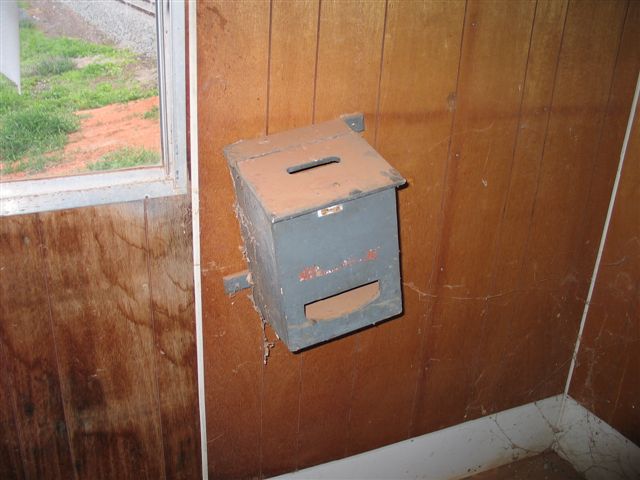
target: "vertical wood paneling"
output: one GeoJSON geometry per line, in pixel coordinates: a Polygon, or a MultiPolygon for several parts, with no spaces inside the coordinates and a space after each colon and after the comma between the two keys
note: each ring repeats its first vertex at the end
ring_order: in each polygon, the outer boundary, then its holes
{"type": "MultiPolygon", "coordinates": [[[[626,158],[622,187],[617,198],[616,217],[608,241],[608,251],[600,267],[610,271],[603,274],[613,280],[599,279],[602,302],[606,309],[606,317],[615,318],[611,325],[607,325],[608,334],[600,336],[605,330],[596,318],[588,318],[583,338],[584,346],[580,353],[585,360],[575,373],[576,392],[569,392],[578,397],[581,383],[586,389],[580,398],[603,418],[637,444],[640,444],[640,409],[637,402],[640,397],[640,351],[638,347],[640,340],[640,258],[639,252],[640,200],[640,111],[635,111],[635,123],[626,158]],[[598,349],[595,339],[623,338],[627,340],[625,351],[626,358],[619,362],[616,356],[619,346],[597,357],[598,364],[590,363],[587,353],[598,349]],[[608,389],[608,379],[619,379],[613,390],[608,389]],[[616,400],[611,411],[611,407],[614,392],[616,400]],[[586,380],[599,378],[588,385],[586,380]],[[585,382],[580,382],[581,373],[585,377],[585,382]],[[597,369],[601,373],[595,374],[591,368],[597,369]],[[585,397],[587,392],[591,392],[591,398],[585,397]],[[611,288],[604,290],[607,283],[611,288]],[[617,263],[623,258],[623,264],[617,263]],[[630,294],[625,297],[623,292],[630,294]]],[[[625,25],[609,107],[610,112],[615,112],[614,136],[619,136],[624,125],[624,115],[627,111],[633,89],[633,78],[640,68],[640,3],[630,2],[625,25]]],[[[598,161],[593,179],[612,176],[602,173],[598,161]]],[[[608,151],[613,152],[616,146],[610,145],[608,151]]]]}
{"type": "Polygon", "coordinates": [[[288,351],[286,345],[278,339],[270,326],[266,326],[266,334],[269,342],[275,346],[271,348],[263,373],[264,377],[262,398],[263,406],[261,429],[261,472],[265,478],[292,471],[297,469],[297,459],[300,404],[299,397],[301,381],[302,358],[288,351]]]}
{"type": "Polygon", "coordinates": [[[243,138],[252,138],[266,132],[270,3],[260,1],[237,2],[198,2],[198,86],[199,118],[201,253],[206,398],[209,469],[213,478],[231,478],[259,474],[262,403],[263,329],[246,292],[242,292],[229,299],[223,291],[222,276],[246,269],[238,226],[234,213],[234,194],[228,169],[222,153],[222,147],[243,138]]]}
{"type": "Polygon", "coordinates": [[[42,214],[43,240],[46,246],[46,257],[54,335],[58,354],[61,385],[77,476],[81,479],[108,478],[165,479],[156,376],[155,353],[151,318],[143,204],[139,202],[113,206],[42,214]]]}
{"type": "Polygon", "coordinates": [[[500,8],[489,2],[471,2],[467,7],[458,85],[456,114],[453,128],[444,195],[441,234],[431,286],[436,299],[429,328],[424,358],[426,373],[417,402],[416,432],[429,431],[487,414],[482,405],[475,404],[474,400],[485,369],[492,367],[482,362],[482,355],[487,346],[479,343],[487,319],[484,300],[490,293],[490,283],[497,228],[506,196],[513,157],[535,7],[535,2],[500,2],[500,8]]]}
{"type": "Polygon", "coordinates": [[[501,219],[496,259],[496,266],[492,273],[495,284],[492,294],[507,291],[517,286],[537,187],[537,183],[547,129],[560,48],[566,15],[568,0],[539,0],[537,4],[526,73],[526,79],[519,122],[513,163],[507,199],[501,219]]]}
{"type": "Polygon", "coordinates": [[[192,255],[192,236],[190,202],[188,196],[154,199],[146,202],[146,228],[152,313],[153,317],[155,356],[158,372],[157,386],[162,428],[165,471],[167,479],[196,479],[201,477],[198,408],[196,365],[192,255]]]}
{"type": "Polygon", "coordinates": [[[266,476],[336,458],[561,392],[579,317],[579,309],[569,305],[568,296],[578,291],[566,272],[585,262],[575,248],[588,227],[583,216],[588,199],[600,213],[599,197],[612,176],[602,115],[619,109],[609,99],[629,100],[622,81],[611,83],[613,70],[632,71],[635,46],[626,54],[617,47],[627,2],[516,1],[512,2],[323,2],[205,2],[199,5],[200,114],[203,272],[210,466],[218,478],[266,476]],[[229,142],[329,119],[349,111],[364,111],[367,122],[365,137],[409,179],[409,185],[398,193],[405,307],[402,317],[292,356],[266,327],[266,339],[276,343],[266,366],[261,365],[264,337],[259,321],[244,293],[229,298],[222,293],[221,276],[244,268],[238,225],[232,214],[234,198],[221,148],[229,142]],[[575,144],[586,135],[589,148],[575,144]],[[606,179],[595,178],[594,163],[606,179]]]}
{"type": "Polygon", "coordinates": [[[366,130],[363,136],[372,144],[375,137],[382,51],[382,38],[385,21],[386,2],[382,1],[352,0],[345,2],[338,0],[325,0],[321,2],[319,29],[314,118],[315,123],[333,119],[341,114],[358,111],[365,114],[366,130]]]}
{"type": "Polygon", "coordinates": [[[487,318],[480,340],[483,345],[492,346],[484,351],[482,362],[492,367],[485,369],[482,381],[478,384],[476,403],[488,411],[499,411],[528,402],[527,398],[513,392],[509,395],[503,394],[517,378],[531,371],[530,380],[540,373],[527,363],[527,356],[521,354],[529,338],[530,325],[513,316],[511,306],[521,302],[523,297],[531,294],[521,285],[520,274],[527,240],[549,118],[549,114],[568,2],[555,0],[538,0],[536,9],[514,155],[507,196],[498,229],[495,262],[489,287],[491,295],[486,304],[487,318]]]}
{"type": "MultiPolygon", "coordinates": [[[[10,381],[9,374],[0,375],[0,478],[11,480],[21,480],[25,478],[18,436],[18,431],[15,421],[13,404],[10,397],[13,390],[13,386],[10,381]]],[[[0,347],[0,364],[7,365],[8,361],[5,357],[2,349],[0,347]]]]}
{"type": "Polygon", "coordinates": [[[146,237],[143,202],[6,218],[0,220],[0,309],[0,475],[1,479],[148,478],[170,478],[197,478],[200,470],[198,438],[191,255],[192,251],[187,196],[149,201],[147,220],[150,233],[146,237]],[[154,323],[158,330],[154,343],[154,323]],[[153,295],[153,316],[150,291],[153,295]]]}
{"type": "MultiPolygon", "coordinates": [[[[624,305],[633,312],[634,308],[627,304],[633,297],[633,293],[625,295],[618,285],[610,287],[607,259],[602,259],[601,274],[590,309],[570,393],[586,406],[628,436],[633,436],[630,417],[618,421],[613,416],[621,411],[624,417],[633,413],[634,401],[629,401],[627,408],[617,409],[618,396],[637,395],[634,383],[622,384],[628,370],[627,362],[633,358],[627,355],[626,340],[633,338],[633,332],[628,330],[629,314],[624,305]]],[[[619,158],[620,150],[627,124],[630,107],[640,65],[640,3],[629,2],[623,33],[619,49],[601,136],[591,176],[591,185],[588,202],[583,211],[585,219],[578,245],[574,254],[573,267],[578,278],[590,279],[619,158]]],[[[616,249],[608,243],[606,248],[616,249]]],[[[640,423],[636,420],[636,433],[640,423]]],[[[640,218],[640,213],[636,212],[636,218],[640,218]]],[[[581,312],[582,304],[576,309],[581,312]]],[[[635,365],[640,365],[637,357],[635,365]]],[[[618,238],[617,232],[612,238],[618,238]]]]}
{"type": "MultiPolygon", "coordinates": [[[[575,234],[582,230],[595,157],[604,126],[603,121],[609,95],[626,9],[626,2],[570,2],[568,9],[548,129],[528,241],[521,275],[521,287],[527,292],[504,313],[527,325],[526,342],[520,350],[521,366],[538,365],[537,371],[527,369],[522,376],[512,378],[511,388],[520,394],[521,402],[530,397],[543,398],[563,390],[589,281],[588,277],[580,278],[572,261],[577,244],[575,234]]],[[[598,237],[586,241],[597,242],[598,237]]]]}
{"type": "MultiPolygon", "coordinates": [[[[356,2],[322,1],[319,25],[314,120],[318,122],[335,118],[341,114],[357,111],[364,112],[367,128],[364,135],[370,142],[374,141],[382,51],[382,44],[386,6],[385,2],[356,2]]],[[[300,427],[298,439],[300,468],[348,455],[352,396],[354,392],[354,360],[356,355],[357,337],[349,336],[309,350],[304,353],[302,373],[300,427]]]]}
{"type": "Polygon", "coordinates": [[[570,391],[572,396],[635,443],[640,442],[640,386],[638,380],[640,374],[640,180],[640,109],[636,109],[636,117],[629,144],[598,276],[587,319],[577,363],[570,391]]]}
{"type": "Polygon", "coordinates": [[[624,2],[585,2],[572,2],[569,7],[549,128],[545,148],[539,188],[534,213],[526,273],[528,279],[556,279],[570,271],[567,264],[572,257],[573,247],[568,244],[581,216],[566,218],[566,211],[581,212],[585,204],[593,160],[600,136],[604,111],[606,105],[626,7],[624,2]]]}
{"type": "MultiPolygon", "coordinates": [[[[268,132],[274,133],[312,124],[319,10],[319,0],[297,1],[285,0],[272,2],[271,19],[268,132]],[[292,23],[291,18],[297,19],[292,23]]],[[[264,477],[268,477],[296,469],[298,465],[298,441],[301,377],[303,355],[291,354],[285,345],[277,339],[271,327],[267,325],[266,334],[269,342],[274,344],[264,369],[263,410],[261,429],[261,471],[264,477]]]]}
{"type": "Polygon", "coordinates": [[[357,361],[357,372],[351,416],[351,438],[350,453],[356,453],[406,438],[409,434],[416,388],[421,368],[420,346],[424,334],[423,325],[430,298],[426,296],[429,268],[415,268],[431,264],[437,239],[435,226],[438,216],[455,101],[456,82],[465,7],[465,2],[414,2],[390,1],[387,13],[382,74],[377,149],[408,179],[408,186],[398,192],[399,203],[401,254],[404,289],[404,313],[402,317],[360,333],[357,361]]]}
{"type": "Polygon", "coordinates": [[[272,4],[271,21],[270,52],[268,134],[305,126],[312,122],[316,66],[316,56],[318,32],[319,4],[321,0],[274,0],[272,4]],[[293,23],[292,18],[297,19],[293,23]]]}
{"type": "MultiPolygon", "coordinates": [[[[37,215],[21,217],[3,218],[0,222],[0,319],[0,358],[2,362],[0,386],[5,390],[3,405],[3,425],[11,413],[5,410],[7,403],[12,405],[17,438],[5,438],[12,430],[3,430],[0,437],[7,446],[13,468],[18,468],[16,446],[16,439],[20,441],[25,477],[31,479],[68,479],[74,477],[66,424],[60,389],[55,347],[52,341],[51,321],[42,253],[42,243],[38,232],[37,215]]],[[[21,469],[15,471],[15,478],[20,478],[22,474],[21,469]]]]}
{"type": "Polygon", "coordinates": [[[640,65],[640,53],[637,47],[640,43],[640,2],[632,1],[628,5],[621,42],[617,56],[615,70],[611,86],[603,128],[592,172],[588,203],[583,213],[583,227],[575,240],[581,246],[575,250],[574,259],[579,278],[588,278],[591,274],[599,242],[594,240],[600,238],[617,167],[620,151],[626,128],[640,65]]]}
{"type": "MultiPolygon", "coordinates": [[[[209,466],[214,478],[260,477],[336,458],[487,413],[561,392],[611,185],[639,57],[638,2],[617,1],[467,2],[450,2],[335,2],[311,0],[304,2],[198,2],[199,85],[202,257],[209,466]],[[405,312],[401,318],[293,356],[278,341],[266,367],[262,364],[265,333],[245,292],[229,298],[222,291],[222,276],[245,268],[230,179],[221,147],[237,140],[317,122],[357,109],[366,113],[366,136],[410,181],[399,197],[405,312]]],[[[80,478],[191,478],[198,475],[197,412],[194,406],[192,315],[187,203],[185,198],[143,202],[5,219],[0,222],[2,294],[0,325],[0,400],[0,477],[72,478],[74,465],[80,478]]],[[[637,439],[637,273],[637,161],[628,164],[574,382],[572,394],[630,437],[637,439]]]]}

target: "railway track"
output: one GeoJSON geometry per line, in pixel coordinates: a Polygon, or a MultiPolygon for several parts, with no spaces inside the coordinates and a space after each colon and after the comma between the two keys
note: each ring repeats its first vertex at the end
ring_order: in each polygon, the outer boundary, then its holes
{"type": "Polygon", "coordinates": [[[155,16],[156,12],[156,0],[116,0],[121,3],[126,5],[150,16],[155,16]]]}

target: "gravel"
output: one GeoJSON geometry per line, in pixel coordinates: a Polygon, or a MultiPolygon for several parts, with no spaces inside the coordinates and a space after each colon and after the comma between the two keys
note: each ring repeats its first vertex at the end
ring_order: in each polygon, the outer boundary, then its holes
{"type": "Polygon", "coordinates": [[[155,18],[132,8],[116,0],[93,0],[89,1],[67,0],[58,0],[63,4],[77,13],[89,23],[101,31],[117,45],[122,48],[127,48],[150,59],[156,59],[156,22],[155,18]]]}

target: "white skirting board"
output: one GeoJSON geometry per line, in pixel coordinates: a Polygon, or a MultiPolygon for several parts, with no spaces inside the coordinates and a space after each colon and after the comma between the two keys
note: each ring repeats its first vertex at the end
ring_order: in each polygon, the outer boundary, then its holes
{"type": "Polygon", "coordinates": [[[562,408],[563,394],[461,424],[354,456],[272,478],[272,480],[331,479],[351,480],[370,479],[386,480],[390,479],[455,480],[540,453],[551,448],[568,461],[589,480],[640,479],[640,449],[614,429],[567,396],[562,408]]]}
{"type": "Polygon", "coordinates": [[[567,397],[564,412],[559,423],[554,450],[573,465],[587,480],[640,480],[640,448],[621,434],[607,423],[602,420],[571,398],[567,397]]]}
{"type": "Polygon", "coordinates": [[[554,423],[558,417],[563,397],[560,395],[491,415],[408,440],[350,457],[273,478],[279,480],[320,479],[342,479],[346,480],[367,479],[416,479],[433,480],[458,479],[530,456],[535,455],[550,448],[554,442],[554,423]]]}

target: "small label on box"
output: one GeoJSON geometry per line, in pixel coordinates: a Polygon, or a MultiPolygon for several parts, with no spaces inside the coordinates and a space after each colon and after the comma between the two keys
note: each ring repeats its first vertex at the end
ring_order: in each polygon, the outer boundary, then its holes
{"type": "Polygon", "coordinates": [[[337,213],[343,211],[343,205],[341,204],[337,204],[339,205],[336,205],[324,208],[317,211],[317,215],[318,217],[322,217],[337,213]]]}

